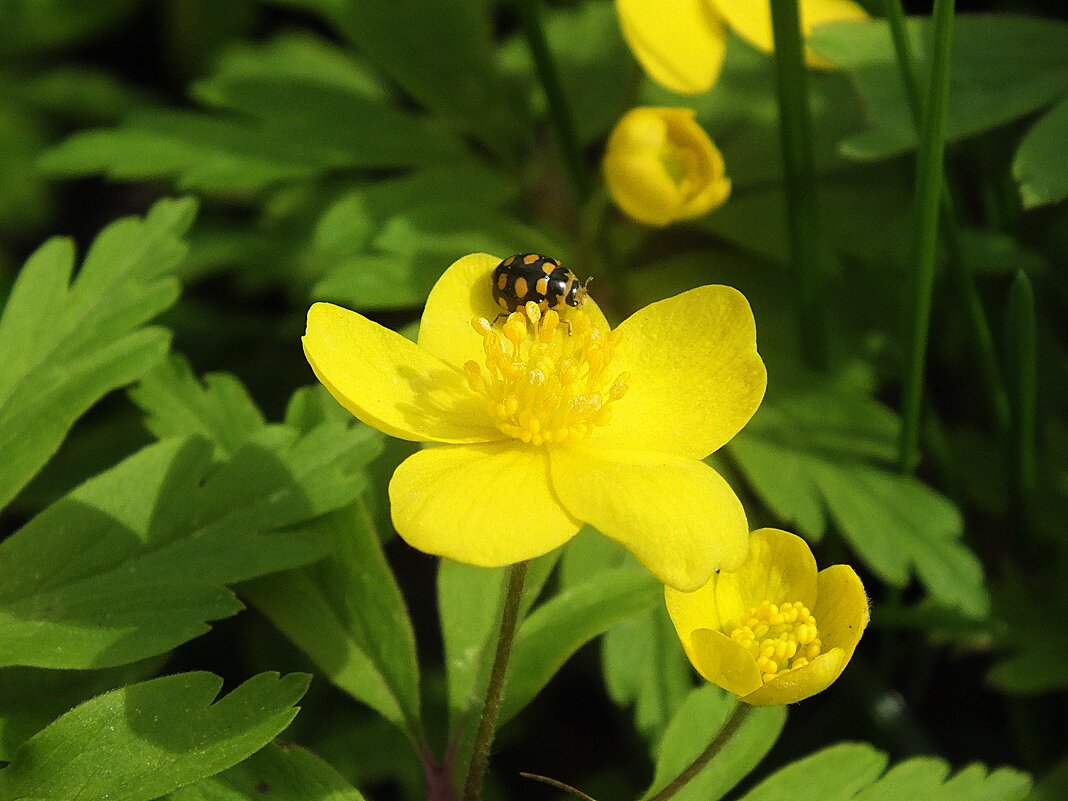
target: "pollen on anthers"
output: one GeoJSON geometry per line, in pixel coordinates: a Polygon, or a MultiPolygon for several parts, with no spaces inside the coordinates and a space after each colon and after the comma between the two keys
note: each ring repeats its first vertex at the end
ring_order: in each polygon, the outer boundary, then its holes
{"type": "Polygon", "coordinates": [[[583,308],[573,309],[569,315],[570,331],[556,310],[541,311],[536,303],[528,301],[523,308],[510,314],[501,326],[496,327],[485,317],[474,318],[471,325],[483,337],[485,365],[469,360],[464,368],[470,387],[485,397],[489,412],[502,432],[521,441],[537,445],[585,437],[597,426],[609,424],[612,403],[622,398],[626,390],[627,374],[612,374],[609,363],[621,336],[618,331],[609,332],[594,325],[583,308]]]}

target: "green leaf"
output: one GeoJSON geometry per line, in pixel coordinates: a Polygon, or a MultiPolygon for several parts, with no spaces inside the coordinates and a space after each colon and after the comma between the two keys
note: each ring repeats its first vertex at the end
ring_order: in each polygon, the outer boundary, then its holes
{"type": "Polygon", "coordinates": [[[0,32],[0,53],[9,58],[39,51],[58,48],[84,40],[111,27],[121,20],[137,5],[135,0],[103,0],[90,6],[76,0],[1,0],[0,5],[0,17],[6,21],[0,32]]]}
{"type": "Polygon", "coordinates": [[[613,625],[648,610],[662,600],[662,588],[648,572],[639,568],[626,567],[602,572],[580,585],[561,591],[539,606],[522,623],[518,630],[508,674],[508,683],[500,714],[501,723],[507,721],[526,706],[580,647],[606,631],[613,625]]]}
{"type": "Polygon", "coordinates": [[[1014,176],[1019,185],[1020,194],[1025,208],[1031,208],[1059,201],[1068,196],[1068,166],[1063,158],[1063,146],[1068,137],[1068,97],[1066,97],[1036,123],[1022,140],[1012,166],[1014,176]]]}
{"type": "Polygon", "coordinates": [[[0,508],[7,504],[56,451],[77,418],[109,391],[136,380],[164,357],[170,336],[162,329],[142,325],[177,300],[179,286],[170,274],[181,260],[186,249],[180,238],[192,221],[196,203],[188,200],[160,200],[143,219],[130,217],[111,224],[95,239],[74,282],[69,282],[74,263],[74,246],[69,240],[51,239],[31,256],[20,273],[0,319],[0,449],[6,455],[0,464],[0,508]]]}
{"type": "Polygon", "coordinates": [[[1062,759],[1042,777],[1040,781],[1033,788],[1031,793],[1026,797],[1026,801],[1058,801],[1068,796],[1068,757],[1062,759]]]}
{"type": "Polygon", "coordinates": [[[944,760],[928,757],[917,757],[895,764],[886,774],[887,756],[867,744],[843,743],[825,749],[795,762],[777,771],[744,796],[740,801],[774,801],[786,797],[800,801],[893,801],[906,798],[921,798],[928,801],[1018,801],[1026,795],[1032,784],[1026,774],[1009,768],[1001,768],[989,773],[982,765],[972,764],[950,777],[950,768],[944,760]]]}
{"type": "Polygon", "coordinates": [[[297,746],[281,746],[270,744],[241,763],[215,776],[179,790],[169,796],[170,801],[261,801],[266,794],[273,801],[362,801],[364,797],[328,764],[308,751],[297,746]]]}
{"type": "Polygon", "coordinates": [[[315,561],[326,553],[324,538],[306,525],[308,521],[352,502],[364,486],[359,470],[377,451],[377,440],[360,430],[324,424],[301,438],[288,428],[267,428],[255,436],[229,461],[212,470],[210,443],[198,438],[167,441],[147,448],[86,483],[50,507],[0,545],[0,663],[62,668],[102,667],[136,660],[164,651],[206,631],[206,621],[232,615],[242,607],[224,585],[315,561]]]}
{"type": "Polygon", "coordinates": [[[363,57],[394,80],[418,101],[462,130],[471,130],[496,149],[507,152],[515,139],[516,115],[496,68],[492,43],[493,32],[487,4],[481,0],[274,0],[282,4],[302,7],[320,13],[354,44],[363,57]]]}
{"type": "Polygon", "coordinates": [[[19,746],[71,707],[110,690],[145,679],[159,672],[161,660],[152,659],[116,668],[86,671],[60,671],[31,668],[12,667],[0,669],[0,762],[10,762],[19,746]]]}
{"type": "MultiPolygon", "coordinates": [[[[508,568],[482,568],[442,559],[439,564],[437,583],[438,606],[445,657],[446,683],[451,725],[455,726],[469,705],[482,702],[495,647],[508,568]]],[[[528,566],[521,612],[524,616],[540,593],[560,554],[558,550],[532,561],[528,566]]]]}
{"type": "MultiPolygon", "coordinates": [[[[954,141],[1002,125],[1044,107],[1068,91],[1068,24],[1057,20],[1002,14],[958,15],[955,24],[946,141],[954,141]]],[[[841,151],[849,157],[866,160],[883,158],[917,148],[915,129],[900,79],[887,22],[879,20],[822,25],[807,39],[811,47],[849,74],[861,95],[868,117],[869,129],[842,142],[841,151]]],[[[908,29],[921,77],[928,72],[931,46],[929,19],[923,18],[910,18],[908,29]]]]}
{"type": "Polygon", "coordinates": [[[693,688],[693,672],[664,606],[658,603],[649,611],[614,626],[607,631],[603,642],[602,659],[606,687],[611,698],[619,706],[633,706],[636,728],[653,746],[658,742],[675,711],[693,688]]]}
{"type": "Polygon", "coordinates": [[[0,801],[33,798],[92,798],[113,801],[147,801],[225,769],[253,754],[286,728],[298,711],[293,705],[304,695],[310,678],[301,674],[258,674],[213,704],[224,681],[209,673],[197,672],[164,677],[108,693],[79,705],[22,745],[11,764],[0,771],[0,801]]]}
{"type": "Polygon", "coordinates": [[[159,439],[175,436],[202,435],[216,443],[216,456],[222,458],[231,457],[248,437],[265,426],[264,416],[239,380],[229,373],[208,374],[199,382],[186,359],[177,355],[172,356],[150,372],[127,394],[146,414],[145,424],[149,431],[159,439]]]}
{"type": "Polygon", "coordinates": [[[501,255],[529,251],[559,254],[566,262],[569,255],[564,246],[552,236],[504,214],[471,202],[462,202],[453,199],[418,205],[389,219],[372,243],[376,249],[396,254],[438,256],[447,263],[469,253],[482,252],[501,255]]]}
{"type": "Polygon", "coordinates": [[[995,591],[994,617],[1001,623],[999,632],[1003,653],[988,675],[989,682],[1007,693],[1026,695],[1052,692],[1068,687],[1068,641],[1063,637],[1050,635],[1048,626],[1043,625],[1044,620],[1063,619],[1068,612],[1068,602],[1055,577],[1065,575],[1064,558],[1049,573],[1054,579],[1021,581],[1017,579],[1004,580],[995,591]],[[1036,608],[1044,609],[1044,615],[1035,615],[1036,608]]]}
{"type": "Polygon", "coordinates": [[[731,443],[728,450],[752,486],[777,517],[811,539],[822,537],[829,516],[862,560],[884,581],[904,587],[913,571],[936,601],[975,617],[982,617],[990,605],[979,560],[960,540],[963,524],[959,510],[948,500],[915,478],[899,475],[893,465],[899,421],[893,413],[861,392],[811,376],[780,374],[777,385],[748,426],[731,443]]]}
{"type": "Polygon", "coordinates": [[[404,601],[365,508],[360,503],[320,519],[318,526],[331,540],[331,556],[312,567],[266,577],[242,586],[241,593],[312,659],[330,681],[357,700],[367,704],[418,740],[421,733],[419,677],[414,634],[404,601]]]}
{"type": "MultiPolygon", "coordinates": [[[[725,723],[738,701],[730,694],[712,685],[706,685],[692,691],[673,717],[660,743],[653,782],[643,798],[649,798],[673,780],[703,752],[725,723]]],[[[786,707],[754,707],[734,735],[715,758],[683,788],[672,796],[673,801],[717,801],[754,769],[775,743],[785,723],[786,707]]]]}
{"type": "Polygon", "coordinates": [[[424,120],[367,97],[362,88],[339,84],[333,76],[323,78],[292,74],[241,75],[231,73],[205,86],[204,96],[222,105],[220,114],[173,110],[141,110],[130,115],[118,128],[81,131],[43,156],[39,165],[50,174],[65,177],[103,173],[113,179],[173,178],[179,186],[210,192],[256,191],[279,182],[310,178],[341,168],[392,168],[425,165],[458,156],[462,148],[457,140],[424,120]]]}

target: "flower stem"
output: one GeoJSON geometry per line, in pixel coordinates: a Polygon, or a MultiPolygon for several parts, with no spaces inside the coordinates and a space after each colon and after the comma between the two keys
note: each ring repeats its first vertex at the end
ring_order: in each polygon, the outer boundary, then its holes
{"type": "Polygon", "coordinates": [[[671,782],[646,801],[665,801],[673,796],[699,774],[722,750],[733,737],[753,709],[749,704],[738,702],[724,725],[702,753],[671,782]]]}
{"type": "Polygon", "coordinates": [[[507,672],[518,621],[527,569],[527,562],[521,562],[512,566],[509,576],[497,646],[487,688],[486,695],[474,741],[472,754],[462,794],[463,801],[477,801],[480,795],[503,695],[507,672]]]}
{"type": "Polygon", "coordinates": [[[954,0],[934,0],[934,47],[928,99],[924,108],[917,168],[916,202],[917,210],[917,251],[910,350],[905,380],[899,452],[899,467],[904,474],[911,474],[916,467],[923,391],[924,373],[938,242],[938,225],[944,175],[944,149],[949,87],[950,55],[952,40],[954,0]]]}
{"type": "MultiPolygon", "coordinates": [[[[1000,371],[994,337],[973,275],[963,260],[961,237],[949,184],[943,178],[940,201],[941,229],[947,264],[958,293],[964,304],[979,370],[997,427],[1001,431],[1006,431],[1009,421],[1009,402],[1007,390],[1000,371]]],[[[915,61],[901,0],[884,0],[884,12],[888,22],[902,83],[915,126],[919,131],[922,124],[923,112],[915,61]]]]}
{"type": "Polygon", "coordinates": [[[589,194],[590,184],[582,149],[577,136],[572,110],[562,87],[557,69],[547,45],[540,14],[539,0],[516,0],[515,4],[526,41],[532,57],[539,80],[545,93],[549,108],[551,122],[554,128],[565,166],[570,176],[579,201],[584,202],[589,194]]]}
{"type": "Polygon", "coordinates": [[[826,322],[823,305],[823,260],[812,148],[811,115],[798,0],[778,0],[771,3],[777,87],[786,197],[787,220],[799,301],[798,309],[799,339],[804,360],[812,367],[825,367],[828,359],[826,322]]]}

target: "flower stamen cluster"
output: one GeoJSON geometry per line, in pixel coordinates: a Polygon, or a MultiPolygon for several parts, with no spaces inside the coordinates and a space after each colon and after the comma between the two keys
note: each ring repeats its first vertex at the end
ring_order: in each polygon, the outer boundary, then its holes
{"type": "Polygon", "coordinates": [[[566,323],[555,310],[541,311],[537,304],[529,301],[521,311],[513,312],[499,328],[485,318],[477,317],[471,323],[484,340],[485,369],[473,360],[464,363],[469,386],[486,398],[488,411],[499,429],[510,437],[536,445],[585,437],[597,426],[608,425],[611,414],[610,403],[622,398],[626,390],[626,373],[611,377],[609,366],[620,336],[618,331],[608,332],[594,325],[582,308],[572,310],[566,323]]]}
{"type": "Polygon", "coordinates": [[[816,620],[804,604],[797,602],[786,602],[780,605],[765,601],[748,611],[741,624],[731,632],[730,638],[744,647],[755,658],[763,682],[767,682],[783,673],[803,667],[821,654],[821,643],[816,620]]]}

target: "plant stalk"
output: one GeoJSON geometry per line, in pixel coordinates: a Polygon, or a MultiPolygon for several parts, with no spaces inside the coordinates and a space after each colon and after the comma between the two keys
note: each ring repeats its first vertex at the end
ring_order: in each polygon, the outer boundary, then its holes
{"type": "Polygon", "coordinates": [[[799,299],[797,313],[802,356],[809,367],[824,368],[828,362],[826,321],[824,309],[824,293],[823,256],[815,172],[812,149],[811,116],[808,89],[808,74],[805,61],[798,0],[776,0],[771,6],[775,54],[776,77],[785,184],[787,220],[795,279],[799,299]]]}
{"type": "Polygon", "coordinates": [[[954,0],[934,0],[934,51],[927,103],[924,107],[917,170],[916,202],[917,210],[917,251],[910,350],[905,379],[899,452],[899,467],[902,473],[911,474],[916,468],[923,393],[924,375],[938,244],[939,217],[944,176],[944,149],[949,87],[950,55],[952,43],[954,0]]]}
{"type": "Polygon", "coordinates": [[[521,562],[512,566],[510,570],[496,652],[474,741],[472,754],[462,794],[463,801],[477,801],[480,796],[503,696],[508,667],[519,617],[524,586],[527,570],[527,562],[521,562]]]}
{"type": "Polygon", "coordinates": [[[563,89],[557,69],[546,41],[540,13],[539,0],[516,0],[515,4],[526,41],[549,106],[550,120],[554,128],[565,166],[570,176],[579,202],[584,202],[590,193],[590,182],[581,145],[578,138],[571,108],[563,89]]]}

